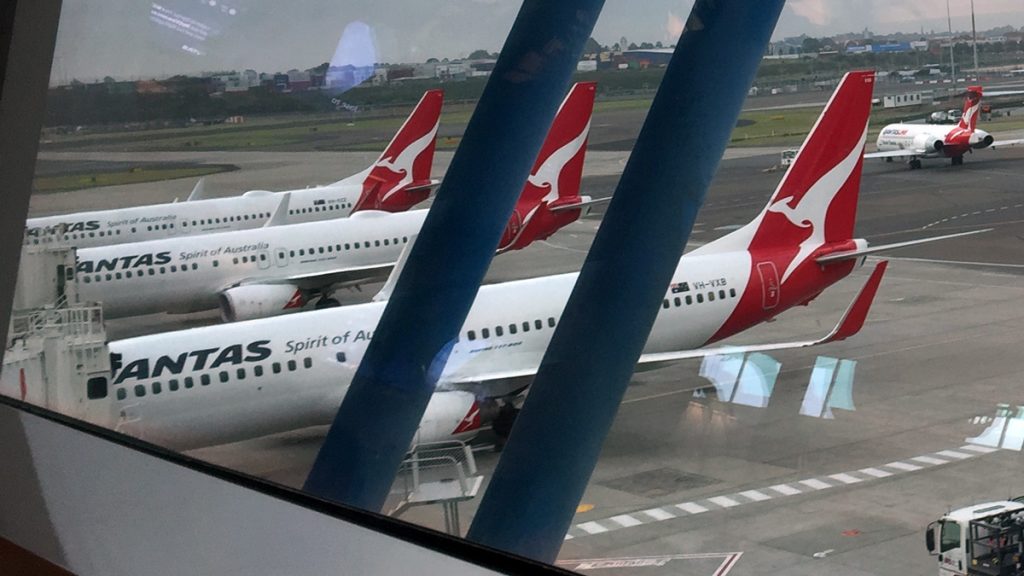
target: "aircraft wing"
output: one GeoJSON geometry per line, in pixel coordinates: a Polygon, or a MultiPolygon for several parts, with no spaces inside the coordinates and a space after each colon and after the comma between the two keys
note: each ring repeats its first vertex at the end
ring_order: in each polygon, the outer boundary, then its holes
{"type": "Polygon", "coordinates": [[[866,159],[881,158],[905,158],[925,155],[927,151],[921,150],[915,150],[906,149],[902,150],[897,150],[877,152],[865,153],[863,157],[866,159]]]}
{"type": "MultiPolygon", "coordinates": [[[[644,370],[657,368],[684,360],[714,355],[770,351],[808,347],[843,340],[857,334],[863,326],[887,266],[888,261],[879,261],[867,281],[835,327],[826,335],[819,339],[754,345],[724,346],[667,352],[642,354],[638,360],[636,369],[644,370]]],[[[466,376],[452,379],[445,379],[442,384],[476,384],[502,380],[524,379],[536,375],[537,367],[523,369],[502,371],[481,375],[466,376]]]]}
{"type": "Polygon", "coordinates": [[[310,273],[273,277],[256,277],[244,280],[226,288],[242,285],[263,284],[290,284],[303,289],[312,289],[335,285],[352,286],[378,281],[382,281],[386,279],[395,265],[391,263],[386,263],[324,270],[310,273]]]}

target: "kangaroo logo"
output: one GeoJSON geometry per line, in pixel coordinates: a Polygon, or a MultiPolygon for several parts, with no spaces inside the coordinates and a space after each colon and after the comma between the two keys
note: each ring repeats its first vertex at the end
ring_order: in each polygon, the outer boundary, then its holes
{"type": "Polygon", "coordinates": [[[378,169],[384,169],[400,176],[397,182],[392,186],[379,198],[382,202],[398,190],[413,180],[413,164],[422,152],[433,142],[439,125],[436,122],[430,131],[408,145],[396,154],[392,155],[386,155],[376,162],[370,175],[367,179],[366,183],[378,176],[378,169]]]}
{"type": "Polygon", "coordinates": [[[817,249],[825,244],[825,221],[828,209],[837,194],[853,172],[860,159],[867,132],[867,125],[857,143],[845,158],[815,182],[798,201],[795,195],[776,201],[769,206],[768,211],[782,215],[793,225],[802,229],[811,228],[811,233],[799,246],[799,251],[785,271],[782,277],[783,284],[791,273],[817,249]],[[791,205],[796,199],[796,206],[791,205]]]}
{"type": "Polygon", "coordinates": [[[559,178],[563,170],[570,160],[578,154],[587,138],[589,131],[590,121],[589,118],[586,124],[578,135],[571,141],[549,155],[538,169],[528,177],[529,184],[540,189],[550,187],[549,192],[542,198],[540,202],[557,200],[560,196],[559,187],[559,178]]]}

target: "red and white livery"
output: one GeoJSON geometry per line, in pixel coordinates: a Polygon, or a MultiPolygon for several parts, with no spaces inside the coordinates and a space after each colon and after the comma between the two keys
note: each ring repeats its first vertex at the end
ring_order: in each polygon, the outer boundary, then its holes
{"type": "MultiPolygon", "coordinates": [[[[716,353],[774,350],[810,346],[847,338],[860,331],[887,264],[878,262],[863,288],[834,329],[819,339],[725,348],[709,346],[812,299],[863,263],[865,254],[901,245],[869,247],[866,241],[852,238],[874,76],[871,72],[848,73],[770,201],[749,225],[681,257],[638,365],[646,368],[716,353]]],[[[94,403],[110,416],[107,424],[129,433],[178,447],[209,445],[328,422],[333,418],[384,310],[385,302],[376,302],[291,316],[196,329],[111,342],[113,370],[107,387],[94,386],[94,403]]],[[[572,273],[482,286],[449,355],[421,430],[422,442],[470,432],[478,423],[475,402],[514,393],[526,387],[536,372],[578,275],[572,273]]]]}
{"type": "MultiPolygon", "coordinates": [[[[32,218],[27,220],[24,244],[29,245],[58,245],[84,248],[127,244],[159,239],[259,228],[266,223],[280,203],[282,194],[263,190],[251,190],[239,196],[209,199],[201,179],[186,201],[32,218]]],[[[336,219],[362,210],[405,211],[426,198],[437,181],[430,178],[435,148],[435,139],[443,102],[443,91],[431,90],[426,92],[382,154],[371,166],[359,173],[328,185],[288,191],[291,203],[286,216],[291,223],[336,219]]]]}
{"type": "Polygon", "coordinates": [[[885,158],[888,162],[895,158],[905,158],[912,170],[921,168],[921,158],[950,158],[953,165],[962,165],[964,155],[978,149],[1017,145],[1024,143],[1024,140],[996,141],[992,135],[976,127],[980,113],[983,90],[982,86],[972,86],[967,88],[961,119],[955,127],[950,130],[947,126],[924,124],[891,124],[884,127],[879,134],[876,144],[876,152],[865,154],[865,158],[885,158]]]}
{"type": "MultiPolygon", "coordinates": [[[[300,311],[308,302],[320,307],[339,305],[331,295],[338,288],[385,279],[425,220],[428,209],[394,213],[368,209],[355,212],[350,218],[290,224],[295,193],[278,196],[280,204],[266,226],[255,229],[80,249],[76,255],[80,297],[87,301],[102,302],[107,318],[167,312],[180,313],[219,308],[225,320],[236,321],[300,311]]],[[[578,219],[593,201],[579,194],[587,138],[594,99],[594,83],[580,83],[572,89],[557,114],[500,245],[500,252],[521,249],[578,219]]],[[[404,195],[402,182],[382,179],[367,189],[368,197],[379,198],[383,204],[397,197],[381,193],[382,182],[391,182],[389,190],[404,195]]],[[[387,163],[377,162],[365,179],[377,178],[374,174],[406,172],[406,168],[396,168],[404,152],[393,158],[386,151],[387,163]]],[[[417,145],[392,146],[388,150],[417,150],[417,145]]],[[[432,130],[418,140],[425,144],[435,138],[432,130]]]]}

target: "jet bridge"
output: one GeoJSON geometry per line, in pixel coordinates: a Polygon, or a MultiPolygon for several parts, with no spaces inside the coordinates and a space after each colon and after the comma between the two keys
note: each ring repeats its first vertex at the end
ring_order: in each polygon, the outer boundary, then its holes
{"type": "Polygon", "coordinates": [[[0,394],[4,395],[103,426],[112,426],[116,421],[115,416],[107,412],[112,403],[94,403],[86,400],[104,398],[110,392],[108,379],[110,368],[102,310],[99,305],[79,303],[74,273],[75,253],[70,247],[30,246],[23,249],[0,381],[0,394]]]}

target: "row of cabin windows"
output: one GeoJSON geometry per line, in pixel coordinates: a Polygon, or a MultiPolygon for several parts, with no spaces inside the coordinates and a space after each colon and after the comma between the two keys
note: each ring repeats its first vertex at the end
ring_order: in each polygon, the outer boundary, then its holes
{"type": "MultiPolygon", "coordinates": [[[[671,301],[667,298],[663,300],[663,308],[667,309],[674,305],[676,307],[684,305],[692,305],[696,300],[696,303],[712,302],[716,300],[716,291],[710,291],[706,293],[698,293],[695,295],[686,295],[683,300],[679,296],[674,297],[671,301]]],[[[735,298],[737,295],[735,288],[731,288],[727,291],[723,289],[717,291],[717,298],[721,300],[728,298],[735,298]]]]}
{"type": "MultiPolygon", "coordinates": [[[[215,218],[194,220],[183,220],[182,227],[186,227],[191,223],[192,226],[200,226],[214,224],[219,224],[223,223],[253,220],[265,220],[272,215],[268,212],[262,212],[251,215],[247,214],[239,216],[232,216],[221,218],[215,218]]],[[[170,224],[172,229],[174,224],[170,224]]]]}
{"type": "MultiPolygon", "coordinates": [[[[265,262],[269,259],[266,253],[261,253],[257,255],[234,257],[233,260],[233,264],[237,264],[242,263],[242,264],[253,263],[257,262],[257,260],[265,262]]],[[[214,259],[213,264],[214,268],[219,266],[219,261],[214,259]]]]}
{"type": "MultiPolygon", "coordinates": [[[[190,264],[182,264],[180,267],[176,265],[164,266],[157,268],[151,268],[134,271],[119,272],[102,274],[85,275],[83,279],[84,283],[99,282],[103,281],[104,279],[108,281],[116,279],[150,276],[154,276],[158,274],[162,274],[182,272],[199,269],[199,263],[192,263],[190,264]]],[[[235,265],[253,263],[260,261],[268,261],[268,256],[264,252],[258,255],[244,256],[232,258],[235,265]]],[[[219,267],[219,260],[212,260],[212,267],[219,267]]]]}
{"type": "MultiPolygon", "coordinates": [[[[397,237],[380,240],[370,241],[339,244],[322,246],[314,248],[293,250],[289,250],[288,256],[291,257],[337,252],[366,248],[404,244],[408,242],[408,237],[404,236],[400,239],[397,237]]],[[[281,259],[285,258],[285,251],[279,251],[278,256],[281,259]]]]}
{"type": "MultiPolygon", "coordinates": [[[[531,321],[523,321],[521,324],[511,323],[507,325],[507,330],[510,335],[517,334],[521,329],[523,333],[531,331],[531,321]]],[[[494,336],[499,337],[504,335],[506,328],[503,324],[494,327],[494,336]]],[[[544,327],[544,322],[539,319],[535,319],[532,324],[532,329],[541,331],[544,327]]],[[[482,328],[480,331],[480,338],[485,339],[489,338],[491,333],[490,328],[482,328]]],[[[477,340],[477,334],[475,330],[469,330],[467,333],[467,340],[472,341],[477,340]]],[[[547,318],[547,326],[552,329],[557,325],[554,316],[547,318]]]]}
{"type": "MultiPolygon", "coordinates": [[[[108,232],[104,231],[75,233],[69,234],[66,233],[61,235],[61,239],[65,241],[70,240],[76,240],[82,238],[91,237],[89,238],[121,235],[121,230],[117,229],[108,232]]],[[[44,236],[42,239],[38,238],[33,238],[31,243],[37,245],[41,242],[52,242],[58,239],[54,236],[44,236]]]]}
{"type": "MultiPolygon", "coordinates": [[[[160,394],[164,391],[163,381],[153,381],[147,386],[143,384],[134,385],[133,392],[135,397],[144,397],[147,393],[160,394]]],[[[177,391],[182,387],[189,389],[195,387],[196,379],[190,376],[180,379],[172,378],[166,381],[168,391],[177,391]]],[[[286,369],[291,373],[299,369],[298,361],[294,360],[289,360],[283,365],[279,362],[272,363],[270,369],[273,374],[279,374],[286,369]]],[[[215,374],[219,382],[225,383],[232,379],[230,371],[222,370],[215,374]]],[[[212,383],[212,374],[201,374],[198,378],[198,385],[207,386],[212,383]]],[[[258,378],[264,376],[265,370],[262,365],[256,365],[252,367],[252,376],[258,378]]],[[[243,380],[247,378],[246,368],[240,367],[235,369],[235,380],[243,380]]],[[[125,387],[117,389],[115,393],[117,400],[125,400],[129,394],[125,387]]],[[[310,369],[313,364],[312,358],[307,357],[302,360],[302,369],[310,369]]],[[[94,400],[94,390],[90,389],[88,397],[94,400]]],[[[101,397],[105,397],[105,393],[101,397]]]]}
{"type": "MultiPolygon", "coordinates": [[[[254,220],[265,220],[272,215],[268,212],[261,212],[253,214],[245,214],[238,216],[230,216],[222,218],[183,220],[180,227],[185,228],[189,226],[202,226],[216,224],[254,220]]],[[[318,212],[334,211],[351,207],[352,203],[343,203],[323,206],[315,206],[311,208],[305,208],[288,210],[290,215],[318,212]]],[[[88,237],[90,238],[121,235],[121,229],[116,229],[109,231],[95,231],[61,235],[63,240],[75,240],[88,237]]],[[[176,228],[175,223],[147,225],[145,230],[150,232],[158,230],[171,230],[176,228]]],[[[42,241],[49,242],[54,241],[55,237],[44,237],[42,241]]],[[[31,243],[40,244],[40,238],[34,238],[31,243]]],[[[137,233],[137,228],[132,226],[130,233],[137,233]]]]}
{"type": "Polygon", "coordinates": [[[352,208],[352,203],[342,203],[340,204],[336,204],[320,206],[315,206],[310,208],[292,209],[288,210],[290,215],[311,213],[318,212],[322,212],[338,210],[344,208],[352,208]]]}
{"type": "MultiPolygon", "coordinates": [[[[198,263],[192,263],[179,266],[175,265],[147,268],[132,271],[118,272],[102,274],[84,275],[83,282],[86,283],[116,280],[120,280],[124,278],[130,279],[134,277],[154,276],[158,274],[162,274],[192,271],[199,269],[198,263]]],[[[218,266],[215,261],[214,266],[218,266]]]]}

